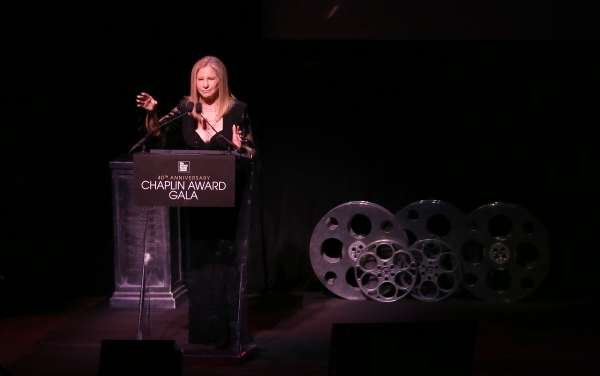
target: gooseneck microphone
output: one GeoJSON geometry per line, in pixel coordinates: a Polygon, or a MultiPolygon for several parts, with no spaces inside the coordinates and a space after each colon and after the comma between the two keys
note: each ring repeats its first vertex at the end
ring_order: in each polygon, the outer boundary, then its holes
{"type": "Polygon", "coordinates": [[[139,147],[143,145],[152,135],[165,126],[185,115],[193,111],[194,107],[193,103],[188,101],[185,106],[185,109],[180,108],[178,109],[180,113],[179,115],[169,120],[159,124],[157,128],[152,131],[150,131],[139,141],[130,149],[129,154],[130,154],[139,147]]]}

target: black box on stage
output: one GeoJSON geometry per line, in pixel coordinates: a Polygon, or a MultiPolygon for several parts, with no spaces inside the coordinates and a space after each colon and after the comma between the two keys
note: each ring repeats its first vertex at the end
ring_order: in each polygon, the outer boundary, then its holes
{"type": "Polygon", "coordinates": [[[182,367],[182,352],[174,340],[101,340],[101,346],[99,368],[99,376],[117,375],[122,376],[158,375],[165,376],[180,376],[182,367]]]}
{"type": "Polygon", "coordinates": [[[6,370],[0,365],[0,376],[8,376],[12,375],[12,372],[10,372],[6,370]]]}
{"type": "Polygon", "coordinates": [[[384,374],[391,366],[393,374],[412,375],[421,374],[470,375],[475,342],[476,322],[405,322],[403,323],[333,323],[329,362],[329,376],[366,375],[376,373],[378,369],[384,374]]]}

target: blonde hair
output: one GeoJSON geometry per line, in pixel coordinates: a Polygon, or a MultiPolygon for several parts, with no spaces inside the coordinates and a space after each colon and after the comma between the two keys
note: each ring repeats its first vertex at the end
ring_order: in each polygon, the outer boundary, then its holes
{"type": "MultiPolygon", "coordinates": [[[[194,103],[198,103],[202,100],[198,93],[197,86],[197,74],[200,69],[210,66],[212,68],[216,71],[219,82],[219,95],[216,102],[218,108],[217,119],[222,118],[234,106],[236,99],[229,91],[227,76],[227,70],[221,60],[213,56],[205,56],[196,62],[191,71],[190,92],[189,100],[190,100],[194,103]]],[[[197,120],[200,120],[200,116],[196,112],[195,107],[192,113],[197,120]]]]}

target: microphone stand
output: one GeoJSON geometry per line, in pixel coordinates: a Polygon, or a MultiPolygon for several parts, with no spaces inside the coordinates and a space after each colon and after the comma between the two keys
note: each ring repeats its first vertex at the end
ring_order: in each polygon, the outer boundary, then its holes
{"type": "Polygon", "coordinates": [[[185,112],[184,112],[172,119],[159,125],[157,128],[152,131],[150,131],[139,141],[130,149],[129,154],[131,155],[133,151],[137,149],[138,147],[142,146],[142,152],[146,152],[146,147],[145,143],[151,136],[166,125],[183,116],[187,114],[193,110],[193,104],[189,101],[188,104],[185,112]]]}

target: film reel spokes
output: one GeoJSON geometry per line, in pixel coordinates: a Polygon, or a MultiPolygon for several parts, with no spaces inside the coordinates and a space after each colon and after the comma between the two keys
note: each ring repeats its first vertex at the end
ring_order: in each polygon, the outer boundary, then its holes
{"type": "Polygon", "coordinates": [[[419,300],[430,302],[439,301],[447,298],[459,290],[462,282],[462,268],[459,260],[448,244],[438,239],[423,239],[410,246],[408,250],[414,257],[417,267],[417,272],[415,286],[411,292],[411,296],[419,300]]]}
{"type": "Polygon", "coordinates": [[[467,215],[459,225],[460,230],[453,246],[457,251],[463,268],[465,288],[479,298],[489,301],[513,302],[525,298],[538,288],[547,276],[550,256],[546,230],[540,221],[529,211],[514,204],[504,203],[492,203],[478,208],[467,215]]]}
{"type": "Polygon", "coordinates": [[[391,239],[406,248],[407,242],[406,233],[395,224],[393,214],[379,205],[364,201],[352,201],[336,207],[323,216],[314,229],[310,244],[310,257],[314,272],[323,285],[333,293],[344,298],[354,300],[364,300],[368,298],[360,288],[356,279],[356,270],[357,261],[368,245],[378,240],[385,239],[391,239]]]}
{"type": "Polygon", "coordinates": [[[409,243],[411,245],[420,240],[429,239],[440,239],[448,243],[450,242],[458,225],[465,215],[460,209],[446,202],[438,200],[421,200],[410,204],[401,209],[395,216],[396,222],[402,229],[406,231],[409,243]]]}
{"type": "Polygon", "coordinates": [[[415,285],[417,269],[414,257],[410,252],[406,251],[405,247],[397,242],[388,239],[376,241],[368,245],[357,261],[356,266],[356,279],[360,288],[366,296],[373,300],[384,302],[392,302],[403,298],[409,294],[415,285]]]}

